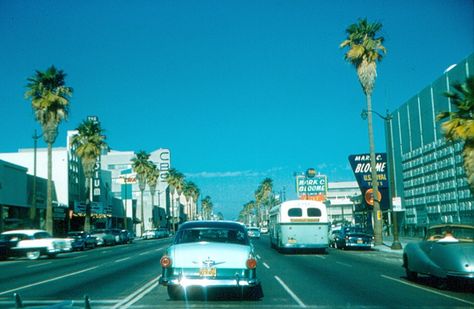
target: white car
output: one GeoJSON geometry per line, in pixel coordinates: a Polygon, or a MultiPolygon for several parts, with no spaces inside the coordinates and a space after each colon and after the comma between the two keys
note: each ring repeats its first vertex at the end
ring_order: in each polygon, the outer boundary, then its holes
{"type": "Polygon", "coordinates": [[[257,277],[256,272],[257,262],[252,245],[249,240],[245,226],[239,223],[230,221],[192,221],[184,223],[180,226],[173,243],[166,251],[165,255],[161,258],[162,274],[159,281],[162,285],[167,286],[169,297],[174,300],[188,294],[189,290],[231,288],[252,299],[258,299],[263,297],[260,281],[257,277]]]}
{"type": "Polygon", "coordinates": [[[47,231],[32,229],[30,230],[15,230],[4,232],[0,235],[1,239],[8,241],[9,245],[9,256],[25,256],[29,259],[34,260],[38,259],[40,256],[45,255],[51,258],[53,258],[59,253],[72,251],[71,239],[53,238],[47,231]]]}

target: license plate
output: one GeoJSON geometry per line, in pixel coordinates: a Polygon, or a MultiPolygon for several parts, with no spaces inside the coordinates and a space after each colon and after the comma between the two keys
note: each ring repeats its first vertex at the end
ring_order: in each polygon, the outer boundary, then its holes
{"type": "Polygon", "coordinates": [[[217,272],[216,269],[217,268],[201,268],[199,271],[199,275],[205,277],[215,277],[217,272]]]}
{"type": "Polygon", "coordinates": [[[362,244],[363,242],[363,240],[362,239],[358,239],[357,242],[358,244],[362,244]]]}

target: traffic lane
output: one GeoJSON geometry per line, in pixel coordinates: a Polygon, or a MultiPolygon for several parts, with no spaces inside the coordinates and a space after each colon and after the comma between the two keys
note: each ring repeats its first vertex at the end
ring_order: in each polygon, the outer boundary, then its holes
{"type": "MultiPolygon", "coordinates": [[[[79,263],[74,267],[61,267],[60,272],[55,272],[52,266],[49,272],[45,271],[42,277],[36,276],[24,284],[16,281],[7,289],[0,290],[0,297],[9,298],[13,291],[17,291],[24,297],[31,299],[81,299],[84,295],[88,295],[97,299],[101,298],[116,297],[123,297],[127,295],[151,277],[156,277],[157,273],[151,272],[155,269],[159,268],[159,259],[168,244],[155,244],[149,243],[149,246],[139,246],[141,250],[132,255],[124,256],[121,254],[113,255],[114,250],[110,251],[106,260],[82,259],[83,263],[79,263]]],[[[103,252],[97,252],[100,258],[103,252]]],[[[120,253],[121,250],[116,250],[120,253]]]]}
{"type": "Polygon", "coordinates": [[[457,298],[452,298],[429,291],[424,291],[391,279],[393,274],[399,274],[400,266],[392,263],[385,263],[378,261],[374,265],[370,259],[362,259],[357,255],[364,252],[356,251],[338,252],[334,255],[331,249],[328,254],[281,254],[282,259],[275,255],[274,250],[270,252],[264,242],[255,245],[262,254],[262,260],[278,271],[276,275],[284,281],[301,302],[300,305],[351,306],[425,306],[434,304],[444,306],[461,306],[466,304],[465,300],[457,298]]]}
{"type": "Polygon", "coordinates": [[[69,271],[74,271],[78,267],[85,267],[94,266],[95,264],[102,263],[114,258],[126,257],[132,254],[138,254],[146,249],[151,245],[161,244],[165,245],[169,244],[170,240],[163,240],[154,242],[137,242],[127,245],[121,245],[106,247],[99,247],[95,249],[81,252],[62,253],[53,259],[41,259],[32,261],[27,259],[11,259],[0,264],[0,290],[6,287],[1,284],[21,283],[25,283],[33,279],[41,279],[34,276],[57,275],[58,277],[65,268],[69,271]]]}

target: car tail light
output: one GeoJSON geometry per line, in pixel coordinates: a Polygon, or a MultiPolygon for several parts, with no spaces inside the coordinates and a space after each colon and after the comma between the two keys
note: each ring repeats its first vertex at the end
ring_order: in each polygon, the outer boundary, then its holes
{"type": "Polygon", "coordinates": [[[168,256],[164,256],[160,259],[160,263],[163,268],[167,268],[171,266],[172,265],[172,261],[168,256]]]}
{"type": "Polygon", "coordinates": [[[246,265],[248,269],[255,269],[257,265],[257,262],[255,258],[251,257],[249,257],[246,262],[246,265]]]}

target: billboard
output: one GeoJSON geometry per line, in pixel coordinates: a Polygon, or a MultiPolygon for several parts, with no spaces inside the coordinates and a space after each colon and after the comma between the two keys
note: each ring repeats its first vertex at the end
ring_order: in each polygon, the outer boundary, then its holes
{"type": "Polygon", "coordinates": [[[307,173],[303,175],[296,175],[296,188],[297,194],[299,199],[312,200],[324,201],[326,199],[327,191],[327,175],[315,175],[312,173],[307,173]]]}
{"type": "MultiPolygon", "coordinates": [[[[373,206],[372,177],[370,159],[370,154],[357,154],[349,156],[349,161],[362,194],[364,203],[368,206],[373,206]]],[[[388,177],[388,172],[387,157],[386,153],[376,153],[375,155],[377,178],[379,195],[377,199],[380,201],[380,206],[382,210],[386,210],[390,208],[389,197],[389,192],[388,188],[389,184],[388,177]]]]}

